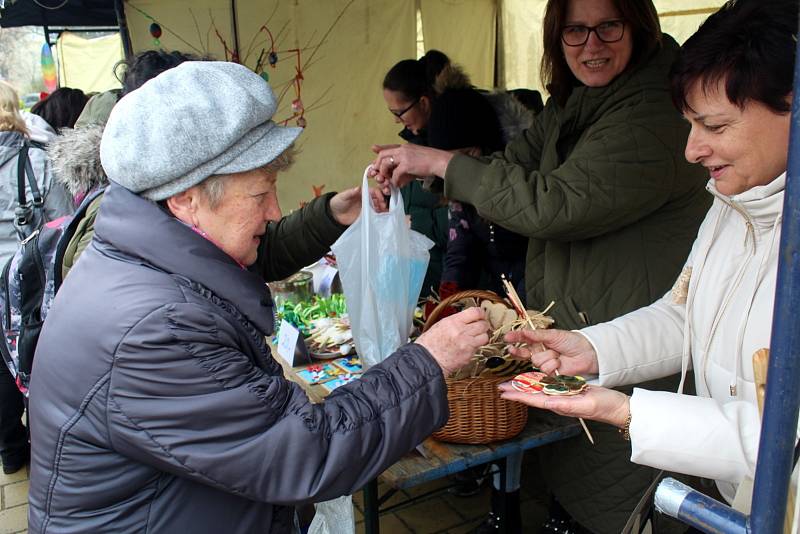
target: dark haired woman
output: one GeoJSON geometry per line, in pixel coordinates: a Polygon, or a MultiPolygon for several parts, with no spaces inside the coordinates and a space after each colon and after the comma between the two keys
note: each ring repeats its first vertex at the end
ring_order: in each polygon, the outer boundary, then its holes
{"type": "Polygon", "coordinates": [[[395,122],[405,126],[400,135],[406,141],[424,145],[424,131],[431,114],[432,102],[435,96],[435,86],[437,77],[446,66],[450,65],[450,59],[443,53],[436,50],[429,50],[423,57],[418,60],[409,59],[398,62],[387,72],[383,82],[383,95],[390,112],[395,116],[395,122]]]}
{"type": "Polygon", "coordinates": [[[202,59],[192,54],[176,51],[154,50],[147,50],[137,54],[131,59],[118,63],[125,67],[120,80],[122,87],[120,98],[138,88],[146,82],[161,73],[177,66],[183,62],[200,60],[202,59]]]}
{"type": "MultiPolygon", "coordinates": [[[[381,151],[375,163],[379,179],[401,185],[416,175],[443,176],[446,197],[475,205],[481,216],[529,237],[525,277],[528,306],[557,302],[552,312],[558,328],[573,329],[607,321],[655,301],[666,292],[678,274],[711,201],[704,192],[703,168],[687,163],[682,155],[688,128],[671,103],[666,75],[679,50],[673,39],[661,33],[656,10],[650,0],[548,0],[544,23],[543,75],[552,95],[532,127],[500,153],[484,159],[408,145],[381,151]]],[[[620,532],[639,495],[648,485],[652,472],[628,463],[629,449],[607,425],[589,424],[597,445],[591,448],[582,436],[541,451],[543,476],[561,504],[585,527],[595,532],[620,532]]]]}
{"type": "MultiPolygon", "coordinates": [[[[692,127],[685,150],[687,160],[704,165],[711,179],[706,187],[715,198],[674,289],[656,302],[612,322],[576,332],[552,331],[542,335],[512,336],[508,341],[544,344],[548,352],[533,354],[533,362],[547,370],[572,374],[599,373],[601,385],[614,386],[687,370],[690,360],[695,371],[696,396],[636,389],[632,396],[598,386],[567,402],[553,401],[546,407],[561,413],[602,421],[620,427],[631,441],[633,462],[716,480],[721,495],[747,512],[750,503],[749,484],[741,484],[754,476],[760,426],[751,358],[756,350],[769,347],[775,289],[791,116],[790,107],[799,4],[791,0],[767,2],[728,2],[686,42],[672,74],[674,100],[692,127]]],[[[540,399],[505,393],[510,398],[541,406],[540,399]]],[[[520,355],[530,356],[525,348],[520,355]]]]}
{"type": "MultiPolygon", "coordinates": [[[[444,68],[450,65],[450,59],[443,53],[436,50],[430,50],[419,60],[409,59],[398,62],[387,73],[383,82],[383,96],[389,110],[394,116],[395,122],[403,125],[403,130],[398,134],[407,142],[422,145],[427,145],[426,129],[436,92],[434,88],[438,76],[444,68]]],[[[410,217],[412,229],[424,234],[434,242],[434,246],[430,251],[430,260],[420,296],[427,296],[432,290],[439,287],[445,253],[447,246],[447,233],[448,229],[447,206],[440,195],[424,189],[421,183],[413,181],[402,188],[405,212],[410,217]]]]}
{"type": "Polygon", "coordinates": [[[79,89],[63,87],[55,91],[46,98],[34,105],[31,109],[31,113],[41,116],[57,133],[63,128],[72,128],[86,105],[88,98],[84,92],[79,89]]]}

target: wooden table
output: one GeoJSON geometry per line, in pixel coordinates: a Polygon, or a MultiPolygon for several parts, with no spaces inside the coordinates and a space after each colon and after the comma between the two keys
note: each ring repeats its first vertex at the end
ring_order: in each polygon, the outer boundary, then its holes
{"type": "Polygon", "coordinates": [[[512,439],[485,445],[464,445],[445,443],[429,438],[422,443],[415,453],[410,453],[384,471],[380,477],[382,481],[397,489],[405,489],[463,471],[468,468],[505,458],[523,451],[581,434],[581,427],[575,419],[561,417],[550,412],[532,409],[529,413],[529,419],[523,431],[512,439]]]}
{"type": "MultiPolygon", "coordinates": [[[[510,440],[483,445],[463,445],[444,443],[428,438],[414,451],[408,454],[384,471],[379,477],[382,482],[390,486],[390,494],[383,496],[378,496],[378,480],[373,480],[363,488],[364,497],[365,533],[379,534],[379,514],[388,510],[379,509],[395,491],[409,488],[457,473],[471,467],[493,462],[500,464],[501,480],[505,489],[505,461],[510,458],[520,459],[524,451],[581,434],[581,427],[576,419],[562,417],[549,412],[532,409],[526,426],[520,434],[510,440]]],[[[328,391],[318,385],[310,385],[299,379],[296,373],[300,368],[292,368],[277,353],[273,348],[273,355],[283,367],[287,378],[300,384],[313,402],[322,402],[328,391]]]]}

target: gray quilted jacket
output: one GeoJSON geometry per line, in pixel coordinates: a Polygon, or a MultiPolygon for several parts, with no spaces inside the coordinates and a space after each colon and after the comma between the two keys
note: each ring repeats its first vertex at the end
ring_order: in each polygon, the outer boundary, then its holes
{"type": "MultiPolygon", "coordinates": [[[[32,443],[29,525],[30,532],[80,532],[214,533],[289,532],[294,504],[328,499],[355,491],[444,423],[448,415],[444,380],[438,365],[423,347],[410,343],[355,382],[336,391],[323,404],[311,405],[299,386],[286,380],[263,338],[272,332],[272,306],[261,275],[241,269],[218,248],[151,203],[113,184],[105,193],[95,227],[95,237],[61,287],[40,338],[34,366],[30,400],[32,443]]],[[[256,271],[276,273],[326,248],[341,230],[329,220],[326,196],[270,228],[256,271]],[[283,261],[267,260],[268,252],[284,252],[283,261]]]]}

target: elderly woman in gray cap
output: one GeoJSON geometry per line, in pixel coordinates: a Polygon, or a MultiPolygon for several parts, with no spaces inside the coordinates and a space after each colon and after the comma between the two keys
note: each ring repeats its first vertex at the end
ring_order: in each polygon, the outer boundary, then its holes
{"type": "Polygon", "coordinates": [[[120,100],[110,116],[101,144],[101,159],[111,183],[105,194],[95,226],[95,237],[60,289],[40,338],[31,387],[32,452],[29,531],[154,532],[289,532],[295,503],[324,500],[355,491],[444,423],[448,417],[444,373],[462,364],[486,338],[487,325],[480,311],[468,311],[448,318],[349,385],[337,389],[324,403],[312,405],[300,387],[286,380],[264,340],[273,330],[272,308],[263,280],[284,275],[319,257],[361,210],[358,189],[319,198],[294,214],[280,218],[275,192],[276,174],[290,159],[286,152],[302,130],[277,126],[271,120],[277,104],[268,84],[241,65],[219,62],[187,62],[162,74],[120,100]]]}

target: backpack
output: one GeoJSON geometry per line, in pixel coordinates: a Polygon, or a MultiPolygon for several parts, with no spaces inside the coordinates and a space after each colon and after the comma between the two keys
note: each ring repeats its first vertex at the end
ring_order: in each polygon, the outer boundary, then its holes
{"type": "Polygon", "coordinates": [[[0,317],[4,334],[0,337],[0,355],[13,376],[20,391],[27,396],[36,345],[44,322],[53,300],[62,282],[62,265],[65,252],[88,207],[104,191],[100,189],[87,196],[73,215],[62,217],[46,223],[23,240],[14,256],[4,266],[0,280],[0,317]]]}

